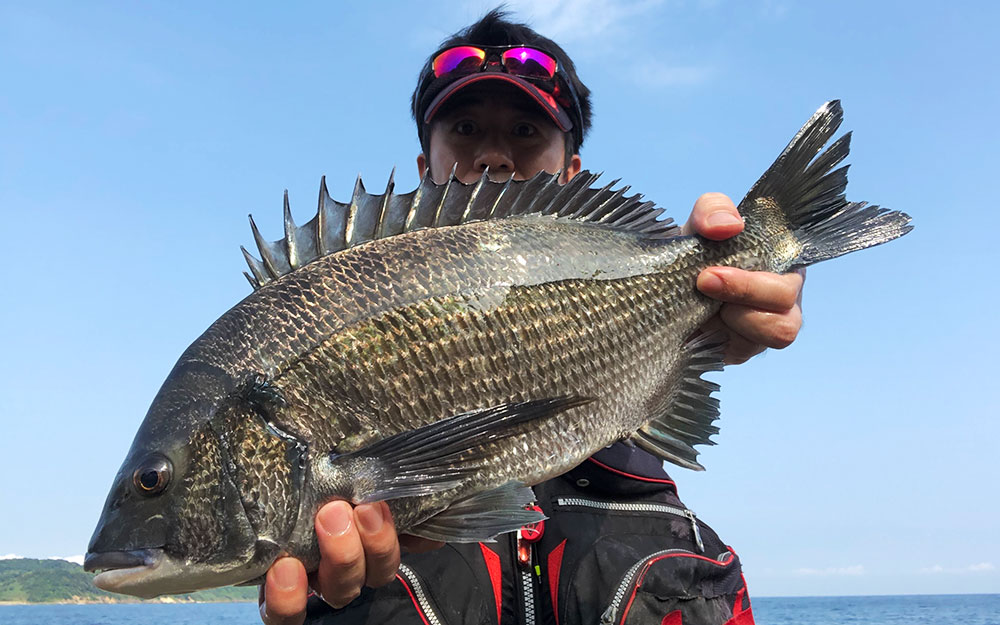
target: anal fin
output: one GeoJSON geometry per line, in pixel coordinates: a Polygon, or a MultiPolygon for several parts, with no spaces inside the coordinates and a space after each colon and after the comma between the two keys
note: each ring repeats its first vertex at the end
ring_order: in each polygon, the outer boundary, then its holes
{"type": "Polygon", "coordinates": [[[718,384],[701,378],[705,372],[722,370],[725,342],[722,333],[714,333],[693,338],[684,345],[683,362],[675,383],[671,389],[662,409],[632,436],[632,440],[642,449],[672,463],[695,470],[705,470],[696,460],[698,453],[693,446],[699,444],[714,445],[710,437],[720,431],[713,423],[719,416],[719,400],[710,395],[720,388],[718,384]]]}
{"type": "Polygon", "coordinates": [[[510,482],[498,488],[477,494],[455,502],[446,509],[413,528],[407,529],[407,533],[433,540],[456,543],[491,541],[499,534],[517,530],[525,525],[539,522],[546,518],[541,512],[524,508],[534,501],[533,490],[517,482],[510,482]]]}

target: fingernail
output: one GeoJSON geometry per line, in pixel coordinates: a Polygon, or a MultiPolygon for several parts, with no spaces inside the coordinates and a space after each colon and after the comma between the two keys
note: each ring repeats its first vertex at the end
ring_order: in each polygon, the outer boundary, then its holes
{"type": "Polygon", "coordinates": [[[299,582],[299,578],[296,564],[289,558],[283,558],[275,562],[272,568],[273,581],[279,590],[286,591],[292,590],[296,588],[299,582]]]}
{"type": "Polygon", "coordinates": [[[317,524],[322,531],[331,536],[338,536],[347,532],[351,525],[352,517],[352,510],[350,505],[346,502],[338,501],[323,507],[317,517],[317,524]]]}
{"type": "Polygon", "coordinates": [[[721,226],[742,225],[743,221],[731,213],[726,211],[718,211],[707,216],[706,221],[708,225],[717,227],[721,226]]]}
{"type": "Polygon", "coordinates": [[[383,517],[380,507],[369,505],[362,505],[357,508],[358,521],[362,528],[369,534],[373,534],[379,531],[383,525],[383,517]]]}
{"type": "Polygon", "coordinates": [[[718,293],[724,288],[724,283],[722,279],[712,271],[702,271],[699,275],[697,281],[697,287],[701,292],[718,293]]]}

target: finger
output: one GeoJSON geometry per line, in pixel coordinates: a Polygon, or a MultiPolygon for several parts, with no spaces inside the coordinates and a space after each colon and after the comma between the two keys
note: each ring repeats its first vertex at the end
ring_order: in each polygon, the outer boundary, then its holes
{"type": "Polygon", "coordinates": [[[717,334],[723,338],[724,342],[723,362],[727,365],[741,364],[754,356],[764,351],[766,347],[750,341],[736,333],[726,326],[718,313],[701,326],[700,331],[704,334],[717,334]]]}
{"type": "Polygon", "coordinates": [[[399,542],[402,549],[411,553],[425,553],[443,547],[445,543],[416,536],[410,535],[400,535],[399,542]]]}
{"type": "Polygon", "coordinates": [[[294,558],[285,557],[277,560],[268,571],[262,591],[263,599],[259,607],[262,621],[267,625],[300,625],[304,622],[308,587],[306,573],[302,564],[294,558]]]}
{"type": "Polygon", "coordinates": [[[316,531],[319,543],[321,559],[316,575],[317,591],[325,602],[336,608],[345,606],[359,595],[365,580],[365,555],[351,505],[345,501],[336,501],[327,504],[320,509],[316,517],[316,531]]]}
{"type": "Polygon", "coordinates": [[[765,272],[746,271],[732,267],[708,267],[700,273],[697,280],[697,288],[706,295],[724,302],[737,304],[773,312],[786,312],[797,304],[804,278],[803,274],[795,272],[787,274],[777,274],[765,272]]]}
{"type": "Polygon", "coordinates": [[[697,234],[712,240],[722,240],[732,237],[743,230],[744,224],[735,205],[729,197],[720,193],[708,193],[699,197],[694,206],[691,215],[682,228],[682,234],[697,234]]]}
{"type": "Polygon", "coordinates": [[[394,579],[400,563],[400,547],[388,505],[384,502],[360,505],[353,510],[364,550],[365,557],[366,585],[376,587],[386,584],[394,579]]]}
{"type": "Polygon", "coordinates": [[[719,314],[724,324],[729,328],[731,337],[736,335],[751,343],[770,348],[783,349],[792,343],[797,336],[802,324],[801,309],[796,305],[790,310],[780,313],[756,309],[739,305],[730,304],[723,306],[719,314]]]}

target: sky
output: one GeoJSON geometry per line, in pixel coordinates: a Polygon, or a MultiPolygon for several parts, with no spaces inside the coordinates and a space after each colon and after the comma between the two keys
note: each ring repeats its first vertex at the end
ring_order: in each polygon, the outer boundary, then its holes
{"type": "MultiPolygon", "coordinates": [[[[899,241],[809,268],[804,294],[804,326],[796,343],[715,375],[723,408],[717,446],[703,450],[704,473],[672,468],[682,499],[740,553],[752,594],[772,596],[1000,592],[999,420],[996,244],[989,188],[999,167],[996,3],[725,1],[510,1],[513,13],[565,46],[594,95],[594,126],[582,150],[583,166],[623,180],[682,223],[699,194],[717,190],[739,199],[809,116],[826,100],[841,99],[853,138],[848,196],[911,213],[916,230],[899,241]]],[[[153,396],[184,347],[249,291],[239,245],[252,245],[249,212],[269,240],[281,236],[281,196],[287,188],[297,222],[311,219],[322,174],[335,198],[347,199],[358,173],[378,193],[395,165],[398,191],[416,186],[418,142],[407,106],[417,73],[441,40],[494,6],[487,2],[272,3],[14,3],[0,4],[0,234],[4,287],[0,293],[0,553],[34,558],[83,554],[108,489],[153,396]]]]}

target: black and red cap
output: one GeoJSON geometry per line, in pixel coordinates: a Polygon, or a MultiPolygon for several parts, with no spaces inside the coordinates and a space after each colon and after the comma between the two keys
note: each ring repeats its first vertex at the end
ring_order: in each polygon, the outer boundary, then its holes
{"type": "MultiPolygon", "coordinates": [[[[552,120],[561,131],[569,133],[582,126],[579,111],[574,109],[572,104],[561,105],[557,99],[558,89],[555,94],[520,77],[495,69],[486,69],[481,72],[452,79],[438,89],[436,95],[425,105],[419,118],[421,126],[430,123],[445,102],[458,92],[467,86],[488,81],[500,81],[517,87],[531,98],[552,120]],[[567,107],[574,115],[567,113],[567,107]],[[578,120],[574,124],[574,117],[578,120]]],[[[581,136],[575,145],[583,142],[581,136]]]]}
{"type": "Polygon", "coordinates": [[[471,85],[482,85],[488,81],[499,81],[523,92],[542,109],[560,130],[571,135],[573,152],[578,152],[590,126],[591,108],[588,88],[577,77],[573,63],[559,45],[536,32],[526,25],[508,21],[502,10],[493,9],[477,22],[453,35],[426,62],[411,100],[412,111],[422,146],[426,149],[425,129],[450,99],[471,85]]]}

